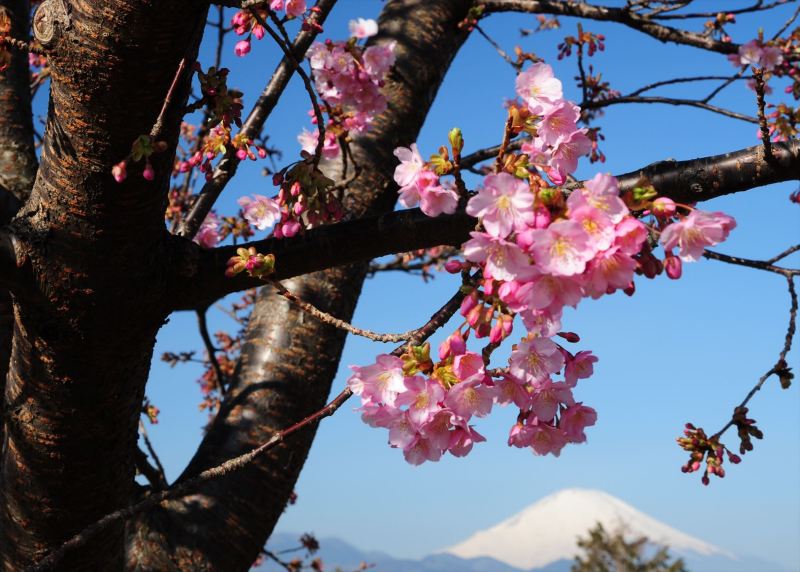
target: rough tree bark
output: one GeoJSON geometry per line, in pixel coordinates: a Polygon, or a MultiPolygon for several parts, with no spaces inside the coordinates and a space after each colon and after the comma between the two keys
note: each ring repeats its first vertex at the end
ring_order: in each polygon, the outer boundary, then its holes
{"type": "MultiPolygon", "coordinates": [[[[168,312],[163,302],[167,269],[162,258],[167,237],[163,217],[172,154],[177,138],[181,108],[188,94],[188,73],[176,93],[177,106],[168,111],[163,136],[172,148],[155,159],[160,178],[149,184],[138,177],[118,186],[110,175],[111,166],[126,155],[136,137],[151,130],[183,56],[192,59],[204,27],[207,4],[187,0],[158,3],[144,1],[112,0],[101,3],[78,1],[70,3],[71,26],[63,29],[49,55],[52,74],[51,97],[41,163],[30,198],[11,224],[30,280],[24,293],[15,291],[15,335],[5,391],[6,437],[2,453],[2,564],[6,570],[22,570],[102,515],[131,501],[138,420],[156,333],[168,312]]],[[[124,548],[123,527],[109,527],[85,548],[71,553],[59,566],[65,570],[119,570],[124,548]]]]}

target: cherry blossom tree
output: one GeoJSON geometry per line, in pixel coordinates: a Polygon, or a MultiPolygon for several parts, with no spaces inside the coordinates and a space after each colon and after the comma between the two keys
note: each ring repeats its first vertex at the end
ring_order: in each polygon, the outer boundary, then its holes
{"type": "MultiPolygon", "coordinates": [[[[732,12],[696,12],[688,0],[630,0],[620,8],[585,2],[538,0],[389,0],[376,23],[353,13],[349,39],[320,41],[335,0],[150,1],[0,0],[0,373],[3,409],[0,550],[5,570],[245,570],[255,561],[289,500],[320,421],[356,395],[364,422],[387,432],[388,442],[410,463],[434,462],[446,453],[462,457],[483,441],[479,421],[501,404],[520,410],[507,444],[545,455],[585,440],[597,414],[579,398],[581,381],[591,376],[597,359],[561,321],[563,308],[617,292],[633,295],[639,279],[679,279],[684,265],[706,257],[782,275],[790,293],[789,327],[777,358],[716,434],[688,424],[678,443],[690,454],[684,472],[701,472],[703,483],[725,475],[725,462],[738,463],[761,433],[748,412],[750,399],[773,376],[786,388],[793,378],[787,362],[797,315],[796,270],[781,264],[799,245],[759,261],[709,251],[737,226],[732,216],[702,208],[709,199],[800,177],[796,100],[800,96],[798,11],[775,34],[733,42],[737,14],[768,11],[786,2],[757,2],[732,12]],[[214,416],[198,449],[179,479],[169,484],[143,427],[158,411],[144,396],[156,335],[170,313],[196,311],[205,348],[204,403],[214,416]],[[751,147],[685,161],[668,160],[617,175],[604,172],[600,115],[607,106],[640,103],[691,106],[757,125],[761,136],[751,147]],[[455,126],[430,156],[415,141],[449,66],[470,33],[485,37],[517,72],[498,142],[471,142],[455,126]],[[589,31],[592,21],[609,21],[664,42],[712,52],[734,64],[729,75],[670,78],[621,95],[587,63],[606,39],[589,31]],[[461,287],[409,333],[387,334],[365,330],[349,323],[367,274],[390,269],[430,271],[434,267],[461,276],[461,287]],[[481,27],[482,20],[505,11],[537,14],[540,30],[558,28],[561,19],[579,19],[578,35],[560,34],[560,56],[575,59],[581,102],[570,101],[549,63],[520,49],[511,55],[481,27]],[[302,151],[284,162],[263,136],[263,126],[295,75],[308,93],[311,123],[297,128],[302,151]],[[246,110],[222,63],[223,47],[234,57],[253,58],[252,44],[274,41],[284,53],[251,110],[246,110]],[[343,390],[327,402],[347,333],[398,345],[354,369],[343,390]],[[262,161],[270,171],[262,190],[239,190],[239,213],[216,212],[215,204],[244,161],[262,161]],[[205,318],[209,306],[228,294],[262,287],[234,307],[243,330],[211,338],[205,318]],[[752,109],[734,110],[716,105],[716,94],[741,80],[753,89],[752,109]],[[710,82],[716,87],[695,100],[649,95],[666,84],[710,82]],[[45,132],[35,131],[30,102],[50,86],[45,132]],[[216,62],[197,61],[204,34],[217,37],[216,62]],[[579,161],[595,161],[596,175],[583,182],[572,176],[579,161]],[[437,348],[428,339],[455,315],[458,324],[437,348]],[[512,349],[508,363],[493,363],[491,354],[504,344],[512,349]],[[766,103],[772,87],[785,89],[785,103],[766,103]],[[738,445],[725,436],[730,428],[738,430],[738,445]],[[394,262],[370,262],[394,254],[394,262]]],[[[195,359],[192,351],[165,355],[172,364],[195,359]]]]}

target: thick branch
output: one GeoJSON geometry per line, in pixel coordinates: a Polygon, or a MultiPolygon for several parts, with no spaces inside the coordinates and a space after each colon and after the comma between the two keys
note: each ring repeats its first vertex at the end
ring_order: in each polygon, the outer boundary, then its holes
{"type": "Polygon", "coordinates": [[[651,20],[625,8],[607,7],[566,0],[482,0],[486,13],[514,11],[577,17],[595,20],[617,22],[651,36],[663,42],[672,42],[696,47],[725,54],[737,53],[739,44],[721,42],[711,37],[656,23],[651,20]]]}
{"type": "MultiPolygon", "coordinates": [[[[276,279],[283,279],[342,264],[367,260],[384,255],[441,245],[461,245],[476,221],[462,212],[432,219],[414,209],[313,229],[301,237],[279,240],[272,238],[244,245],[256,247],[262,254],[273,253],[276,257],[276,279]]],[[[766,162],[761,145],[729,153],[684,161],[669,160],[654,163],[639,170],[617,176],[622,191],[634,188],[643,177],[649,179],[659,193],[682,202],[699,202],[769,184],[800,178],[800,142],[794,140],[772,145],[778,159],[774,162],[766,162]]],[[[191,309],[229,293],[257,286],[261,281],[240,275],[232,280],[224,276],[227,259],[235,254],[236,247],[226,247],[203,251],[193,243],[181,243],[176,256],[193,258],[192,265],[183,265],[172,299],[178,301],[177,309],[191,309]]]]}
{"type": "MultiPolygon", "coordinates": [[[[281,280],[349,263],[368,260],[385,255],[443,244],[459,245],[477,221],[464,213],[429,218],[417,208],[379,216],[356,220],[310,230],[305,235],[290,239],[271,238],[246,244],[264,254],[271,253],[276,257],[275,279],[281,280]]],[[[211,302],[228,293],[261,285],[263,281],[241,274],[233,279],[224,276],[227,260],[236,253],[237,247],[231,246],[205,251],[193,243],[183,242],[178,255],[194,257],[197,261],[190,273],[180,277],[176,293],[172,298],[178,305],[177,310],[196,308],[204,302],[211,302]]]]}

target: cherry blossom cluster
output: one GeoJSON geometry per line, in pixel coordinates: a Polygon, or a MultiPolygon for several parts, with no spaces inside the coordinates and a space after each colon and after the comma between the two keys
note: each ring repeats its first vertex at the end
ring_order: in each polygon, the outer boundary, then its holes
{"type": "MultiPolygon", "coordinates": [[[[558,185],[576,168],[578,152],[557,156],[564,149],[579,149],[585,134],[575,127],[578,110],[562,98],[561,85],[548,65],[537,63],[518,77],[517,90],[527,107],[510,109],[509,125],[522,124],[534,139],[523,151],[551,146],[547,160],[529,162],[526,154],[505,153],[466,205],[466,212],[480,221],[462,248],[465,261],[452,260],[445,266],[451,273],[478,270],[483,279],[466,294],[460,310],[466,321],[439,347],[439,363],[432,363],[426,346],[414,348],[401,358],[382,354],[372,366],[355,367],[347,385],[362,399],[361,416],[369,425],[389,429],[389,445],[403,450],[406,460],[413,464],[439,459],[447,450],[458,457],[469,452],[474,443],[484,440],[470,424],[471,418],[487,416],[495,404],[514,404],[520,410],[509,436],[509,445],[531,448],[534,453],[559,455],[565,444],[585,442],[585,428],[596,423],[596,411],[576,401],[572,393],[579,380],[590,377],[597,358],[587,351],[571,352],[554,338],[578,342],[577,334],[562,331],[561,319],[564,306],[576,307],[583,298],[597,298],[620,290],[633,295],[635,273],[651,278],[665,271],[673,279],[680,278],[683,262],[698,260],[706,247],[724,241],[736,221],[720,212],[707,213],[659,196],[646,181],[622,194],[614,176],[599,173],[571,192],[549,185],[541,173],[558,185]],[[528,332],[512,349],[507,367],[487,370],[490,355],[512,332],[517,314],[528,332]],[[467,350],[469,335],[489,340],[481,355],[467,350]],[[665,250],[663,263],[651,250],[659,239],[665,250]],[[575,147],[561,145],[575,141],[575,147]]],[[[459,194],[440,185],[438,175],[448,172],[445,149],[429,163],[423,162],[415,145],[394,151],[400,162],[395,172],[401,205],[421,204],[422,211],[431,216],[456,210],[459,194]]],[[[458,157],[462,143],[459,130],[452,131],[450,140],[454,156],[458,157]]]]}
{"type": "MultiPolygon", "coordinates": [[[[334,158],[341,152],[337,141],[351,133],[361,133],[367,130],[376,116],[386,109],[386,99],[381,90],[388,72],[394,62],[394,41],[364,48],[356,42],[377,33],[377,24],[372,20],[359,19],[350,22],[351,39],[346,42],[328,40],[323,43],[317,42],[313,44],[308,53],[316,90],[320,97],[326,104],[325,108],[328,114],[323,151],[324,158],[334,158]]],[[[304,130],[298,138],[305,153],[314,154],[320,133],[317,129],[312,132],[304,130]]],[[[312,123],[318,121],[312,112],[312,123]]]]}
{"type": "Polygon", "coordinates": [[[543,171],[554,184],[559,185],[566,181],[566,175],[574,171],[577,166],[578,159],[592,151],[593,146],[585,128],[577,128],[576,124],[580,116],[580,107],[563,98],[562,82],[554,76],[551,66],[544,63],[536,63],[517,76],[516,91],[524,105],[512,104],[510,110],[514,119],[514,127],[517,132],[524,131],[532,134],[532,139],[523,144],[522,150],[527,155],[529,164],[543,171]]]}
{"type": "MultiPolygon", "coordinates": [[[[231,18],[231,25],[235,33],[240,36],[248,36],[236,43],[234,48],[235,54],[240,57],[247,55],[251,50],[251,40],[253,36],[260,41],[265,35],[265,28],[260,24],[269,17],[267,8],[254,7],[247,10],[240,10],[231,18]]],[[[287,17],[294,18],[303,16],[307,8],[305,0],[269,0],[269,10],[276,11],[284,10],[287,17]]]]}

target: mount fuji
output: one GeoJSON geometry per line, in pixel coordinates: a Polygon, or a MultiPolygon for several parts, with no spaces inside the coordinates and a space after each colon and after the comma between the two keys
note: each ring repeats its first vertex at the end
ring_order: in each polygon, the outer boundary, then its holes
{"type": "Polygon", "coordinates": [[[514,567],[524,570],[541,568],[562,560],[573,560],[579,550],[575,542],[599,522],[610,532],[622,529],[628,537],[646,536],[651,542],[668,546],[672,555],[684,557],[691,570],[733,571],[738,570],[756,571],[780,570],[780,567],[761,562],[756,569],[749,563],[729,552],[677,530],[645,514],[619,499],[601,491],[581,489],[565,489],[549,496],[528,507],[506,520],[486,530],[477,532],[465,540],[441,551],[462,558],[490,557],[514,567]]]}
{"type": "MultiPolygon", "coordinates": [[[[320,539],[321,549],[319,555],[329,569],[355,570],[362,561],[373,564],[373,570],[384,572],[568,572],[578,551],[577,538],[585,536],[599,521],[609,533],[621,530],[629,537],[646,536],[651,542],[668,546],[671,556],[683,558],[690,572],[787,572],[786,568],[772,562],[733,554],[709,543],[684,533],[645,514],[621,500],[599,490],[565,489],[544,498],[511,517],[485,530],[477,532],[461,542],[418,560],[394,558],[383,553],[362,551],[337,538],[320,539]]],[[[297,545],[297,535],[274,534],[268,545],[274,552],[297,545]]],[[[281,570],[275,564],[268,564],[258,570],[281,570]]]]}

